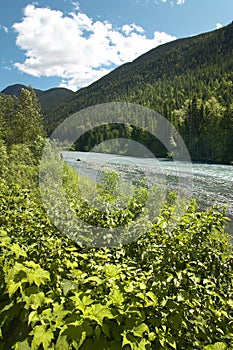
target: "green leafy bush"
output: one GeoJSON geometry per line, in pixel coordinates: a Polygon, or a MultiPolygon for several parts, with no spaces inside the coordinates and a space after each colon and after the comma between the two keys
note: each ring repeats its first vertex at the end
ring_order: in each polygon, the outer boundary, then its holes
{"type": "MultiPolygon", "coordinates": [[[[136,349],[231,349],[233,345],[233,291],[232,248],[228,235],[223,231],[226,220],[223,213],[214,208],[204,212],[199,212],[195,203],[191,202],[185,215],[174,224],[174,209],[171,198],[147,231],[143,226],[140,238],[126,246],[102,249],[83,247],[65,237],[50,223],[42,206],[36,195],[36,190],[32,191],[15,186],[1,184],[0,221],[1,225],[0,262],[2,268],[0,274],[0,349],[36,349],[74,349],[89,350],[94,348],[99,350],[136,349]]],[[[71,181],[72,175],[67,173],[67,179],[71,181]]]]}

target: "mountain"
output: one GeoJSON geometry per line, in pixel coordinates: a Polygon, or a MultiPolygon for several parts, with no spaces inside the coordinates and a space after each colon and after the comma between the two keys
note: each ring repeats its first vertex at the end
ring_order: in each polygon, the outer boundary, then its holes
{"type": "MultiPolygon", "coordinates": [[[[220,29],[187,38],[179,39],[155,48],[139,57],[132,62],[124,64],[91,85],[78,91],[60,103],[46,114],[46,127],[49,134],[66,118],[81,109],[98,104],[115,101],[125,101],[149,107],[166,117],[177,129],[183,138],[193,160],[228,163],[233,161],[233,27],[233,22],[220,29]]],[[[109,129],[102,128],[98,131],[90,131],[88,135],[84,135],[76,144],[76,149],[88,151],[102,140],[108,138],[125,137],[126,132],[120,133],[120,128],[116,125],[109,129]]],[[[151,145],[156,156],[166,156],[167,152],[146,134],[138,131],[131,132],[131,137],[142,143],[147,147],[151,145]]],[[[174,138],[171,134],[171,149],[176,152],[174,138]]]]}
{"type": "MultiPolygon", "coordinates": [[[[34,89],[39,100],[41,107],[43,111],[47,111],[51,108],[55,107],[60,102],[66,98],[69,97],[74,94],[74,92],[68,89],[64,88],[53,88],[48,90],[44,91],[38,89],[34,89]]],[[[22,89],[22,88],[27,89],[27,86],[20,84],[15,84],[5,88],[5,89],[0,92],[4,94],[18,97],[19,96],[22,89]]]]}
{"type": "MultiPolygon", "coordinates": [[[[22,89],[26,89],[27,87],[25,85],[21,84],[13,84],[15,85],[11,85],[7,87],[3,90],[2,89],[1,93],[8,95],[19,97],[20,94],[22,89]]],[[[39,89],[38,91],[40,91],[39,89]]]]}
{"type": "Polygon", "coordinates": [[[196,96],[206,99],[213,95],[220,99],[223,104],[232,102],[232,93],[231,86],[233,67],[233,22],[227,26],[215,31],[188,38],[177,40],[160,46],[144,54],[132,62],[124,64],[88,87],[81,89],[65,101],[63,102],[48,114],[48,121],[56,126],[56,124],[72,113],[89,106],[104,102],[117,101],[128,101],[141,104],[157,110],[159,112],[163,113],[165,109],[173,110],[182,106],[185,100],[196,96]]]}
{"type": "MultiPolygon", "coordinates": [[[[227,163],[233,163],[233,26],[233,22],[223,28],[191,37],[176,40],[153,49],[134,60],[119,67],[89,86],[74,93],[65,89],[52,89],[44,92],[36,90],[44,112],[46,129],[49,135],[67,117],[78,111],[97,104],[116,101],[133,103],[147,107],[160,113],[172,123],[180,134],[188,147],[192,160],[227,163]]],[[[92,130],[81,137],[75,144],[76,149],[88,151],[95,145],[106,139],[117,138],[132,138],[147,147],[158,157],[170,156],[178,151],[175,136],[169,134],[171,145],[168,150],[143,129],[127,128],[118,125],[102,126],[97,130],[92,130]]],[[[19,88],[14,85],[13,90],[17,92],[19,88]]],[[[116,151],[120,148],[116,140],[116,151]]],[[[83,120],[79,120],[80,126],[83,120]]]]}
{"type": "Polygon", "coordinates": [[[44,91],[36,90],[36,93],[41,105],[43,110],[49,110],[54,107],[62,101],[68,97],[71,97],[74,93],[74,92],[68,89],[64,88],[54,88],[44,91]]]}

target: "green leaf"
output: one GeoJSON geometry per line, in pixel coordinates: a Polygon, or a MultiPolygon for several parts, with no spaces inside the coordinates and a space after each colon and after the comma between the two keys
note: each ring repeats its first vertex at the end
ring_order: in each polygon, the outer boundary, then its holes
{"type": "Polygon", "coordinates": [[[93,303],[95,301],[89,296],[83,296],[82,300],[80,297],[80,293],[74,293],[76,294],[69,299],[74,300],[75,308],[83,312],[84,313],[87,306],[93,303]]]}
{"type": "Polygon", "coordinates": [[[0,246],[4,246],[9,247],[10,245],[11,239],[8,235],[7,232],[1,229],[0,230],[0,246]]]}
{"type": "Polygon", "coordinates": [[[28,321],[28,326],[30,323],[37,322],[39,319],[37,312],[38,311],[33,311],[29,314],[28,321]]]}
{"type": "Polygon", "coordinates": [[[18,342],[16,345],[15,350],[31,350],[31,348],[28,343],[28,340],[27,339],[22,342],[18,342]]]}
{"type": "Polygon", "coordinates": [[[121,269],[119,268],[120,267],[113,264],[106,264],[105,267],[105,273],[108,278],[115,277],[120,273],[121,269]]]}
{"type": "Polygon", "coordinates": [[[135,345],[137,346],[134,345],[134,349],[137,350],[142,350],[149,349],[149,347],[147,348],[146,346],[148,345],[149,346],[151,345],[150,341],[147,340],[143,338],[143,339],[140,340],[139,344],[135,345]]]}
{"type": "Polygon", "coordinates": [[[123,295],[119,289],[114,288],[112,293],[110,294],[111,302],[116,305],[120,305],[124,302],[124,298],[123,295]]]}
{"type": "Polygon", "coordinates": [[[55,345],[55,350],[70,350],[70,346],[67,340],[67,337],[66,336],[62,336],[60,334],[55,345]]]}
{"type": "Polygon", "coordinates": [[[17,258],[21,256],[26,257],[27,257],[27,253],[22,249],[20,247],[17,243],[13,243],[11,246],[11,251],[15,253],[17,258]]]}
{"type": "Polygon", "coordinates": [[[146,290],[147,287],[145,283],[141,282],[140,284],[139,282],[139,288],[142,290],[146,290]]]}
{"type": "Polygon", "coordinates": [[[222,342],[218,342],[212,345],[208,345],[203,348],[206,350],[225,350],[227,349],[226,345],[222,342]]]}
{"type": "Polygon", "coordinates": [[[38,292],[40,293],[32,294],[29,297],[24,295],[23,298],[26,303],[26,305],[32,309],[36,310],[37,309],[42,306],[42,305],[45,301],[45,296],[43,292],[38,292]]]}
{"type": "MultiPolygon", "coordinates": [[[[50,280],[50,276],[49,272],[44,270],[38,265],[37,266],[35,269],[36,270],[28,270],[27,275],[29,283],[31,284],[35,283],[38,286],[42,285],[40,284],[45,284],[50,280]]],[[[27,263],[24,264],[28,265],[27,263]]]]}
{"type": "Polygon", "coordinates": [[[7,290],[8,292],[10,297],[15,293],[22,284],[23,282],[27,280],[26,277],[27,276],[25,270],[26,270],[24,265],[20,263],[16,263],[9,271],[6,276],[5,279],[7,286],[7,290]]]}
{"type": "Polygon", "coordinates": [[[154,305],[158,305],[158,298],[157,297],[152,291],[148,291],[146,294],[146,296],[148,296],[154,303],[154,305]]]}
{"type": "Polygon", "coordinates": [[[64,306],[61,304],[56,303],[53,305],[52,316],[52,321],[55,322],[55,325],[57,328],[62,326],[64,318],[71,312],[69,311],[64,309],[64,306]]]}
{"type": "Polygon", "coordinates": [[[111,312],[107,307],[100,304],[93,304],[95,305],[91,305],[91,307],[87,307],[85,311],[84,316],[85,318],[89,318],[96,321],[98,324],[102,326],[103,322],[103,320],[105,317],[110,319],[114,318],[111,312]]]}
{"type": "Polygon", "coordinates": [[[72,281],[68,280],[64,280],[62,284],[62,288],[64,296],[68,296],[67,295],[69,292],[70,291],[76,290],[77,289],[77,285],[75,285],[72,281]]]}
{"type": "Polygon", "coordinates": [[[108,337],[110,337],[110,326],[107,324],[103,324],[101,328],[102,328],[103,333],[108,337]]]}
{"type": "Polygon", "coordinates": [[[86,332],[82,332],[81,337],[79,340],[78,347],[79,349],[81,347],[85,340],[87,336],[87,333],[86,332]]]}
{"type": "Polygon", "coordinates": [[[8,294],[9,292],[9,294],[10,299],[13,295],[18,289],[22,284],[22,282],[17,282],[16,284],[13,280],[9,282],[7,286],[8,294]]]}
{"type": "Polygon", "coordinates": [[[46,326],[42,325],[39,325],[34,327],[32,332],[29,334],[33,336],[31,347],[32,350],[37,350],[42,343],[44,350],[47,350],[51,342],[51,341],[54,337],[53,333],[51,329],[46,329],[46,326]]]}
{"type": "Polygon", "coordinates": [[[98,285],[100,285],[105,281],[97,276],[91,276],[87,278],[86,278],[84,282],[85,283],[92,282],[94,282],[98,285]]]}
{"type": "Polygon", "coordinates": [[[127,331],[125,329],[122,334],[121,333],[123,339],[122,340],[122,348],[127,345],[129,345],[132,350],[133,348],[133,343],[129,338],[128,340],[129,335],[127,331]]]}
{"type": "Polygon", "coordinates": [[[134,335],[135,336],[143,338],[141,337],[143,337],[143,333],[146,332],[147,332],[148,334],[149,330],[148,326],[144,323],[140,324],[140,325],[135,327],[131,330],[130,330],[134,335]]]}
{"type": "Polygon", "coordinates": [[[25,262],[25,264],[26,266],[35,270],[41,267],[40,266],[40,265],[37,264],[33,261],[32,260],[25,262]]]}
{"type": "Polygon", "coordinates": [[[141,292],[140,292],[136,294],[137,297],[145,301],[147,301],[147,297],[146,294],[145,294],[141,292]]]}

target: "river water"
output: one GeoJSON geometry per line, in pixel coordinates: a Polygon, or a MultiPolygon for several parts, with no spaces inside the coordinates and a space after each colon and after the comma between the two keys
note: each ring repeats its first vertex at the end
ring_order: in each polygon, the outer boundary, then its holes
{"type": "Polygon", "coordinates": [[[136,179],[143,178],[149,183],[157,183],[162,180],[168,190],[180,191],[180,189],[185,190],[188,197],[196,199],[203,210],[214,204],[221,206],[227,205],[226,214],[231,220],[227,228],[228,233],[233,234],[233,166],[228,165],[193,163],[152,158],[139,158],[109,154],[85,152],[69,152],[63,151],[63,157],[66,162],[80,174],[87,176],[97,181],[102,170],[111,170],[116,172],[127,181],[135,181],[136,179]]]}

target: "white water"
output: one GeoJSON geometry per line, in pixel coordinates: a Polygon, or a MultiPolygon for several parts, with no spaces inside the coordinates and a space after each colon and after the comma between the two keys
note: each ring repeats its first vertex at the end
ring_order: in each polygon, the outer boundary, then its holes
{"type": "MultiPolygon", "coordinates": [[[[190,164],[186,162],[174,162],[163,159],[149,158],[139,158],[109,154],[94,153],[88,152],[63,152],[64,160],[79,173],[88,176],[96,181],[99,171],[106,170],[108,165],[113,170],[124,174],[125,178],[132,180],[142,176],[146,176],[147,180],[155,183],[157,179],[161,179],[166,182],[167,188],[175,190],[184,187],[190,197],[197,199],[201,209],[205,209],[214,204],[221,206],[227,205],[226,215],[233,219],[233,166],[213,164],[208,164],[196,163],[190,164]],[[78,158],[82,161],[77,161],[78,158]]],[[[233,221],[231,221],[228,228],[228,232],[233,233],[233,221]]]]}

